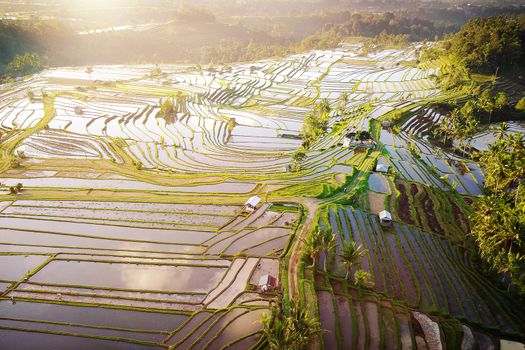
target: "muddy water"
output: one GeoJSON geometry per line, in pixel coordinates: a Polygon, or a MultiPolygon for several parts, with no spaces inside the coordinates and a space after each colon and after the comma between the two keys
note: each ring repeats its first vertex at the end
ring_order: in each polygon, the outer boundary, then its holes
{"type": "Polygon", "coordinates": [[[58,322],[75,323],[85,325],[107,326],[114,328],[120,328],[140,330],[147,330],[170,331],[175,329],[183,323],[188,317],[183,314],[176,314],[145,312],[97,307],[98,308],[42,303],[18,302],[12,305],[11,301],[4,300],[0,302],[0,314],[6,318],[15,318],[39,320],[58,322]]]}
{"type": "MultiPolygon", "coordinates": [[[[263,309],[261,310],[255,310],[247,313],[233,321],[228,326],[224,321],[222,325],[223,328],[220,336],[211,342],[208,342],[207,349],[220,349],[224,344],[228,344],[249,334],[254,333],[262,329],[262,324],[260,321],[262,313],[269,314],[268,310],[263,309]]],[[[250,339],[249,344],[254,344],[258,336],[250,339]]],[[[207,338],[212,338],[209,335],[207,338]]],[[[249,349],[249,346],[244,347],[249,349]]]]}
{"type": "Polygon", "coordinates": [[[19,280],[30,271],[31,271],[44,262],[49,256],[43,256],[31,255],[27,256],[21,255],[15,255],[13,256],[7,255],[5,256],[0,256],[0,280],[6,280],[17,281],[19,280]]]}
{"type": "Polygon", "coordinates": [[[61,261],[54,261],[32,277],[30,281],[49,283],[53,283],[73,285],[86,285],[113,288],[190,292],[208,292],[216,285],[226,269],[216,267],[212,268],[188,266],[163,266],[114,263],[61,261]]]}
{"type": "Polygon", "coordinates": [[[151,342],[159,343],[167,336],[162,333],[143,332],[139,332],[123,330],[104,329],[70,325],[56,324],[52,324],[30,321],[14,320],[0,319],[0,327],[29,329],[37,331],[48,331],[72,334],[83,334],[97,336],[109,337],[123,339],[139,340],[151,342]]]}
{"type": "Polygon", "coordinates": [[[18,183],[22,183],[27,187],[50,187],[69,188],[104,189],[134,190],[157,191],[182,192],[213,193],[246,193],[250,191],[254,188],[255,184],[247,183],[226,182],[218,184],[177,187],[175,186],[166,186],[130,180],[105,180],[91,179],[69,178],[49,177],[51,178],[32,178],[28,179],[16,178],[3,178],[2,182],[8,186],[14,186],[18,183]]]}
{"type": "MultiPolygon", "coordinates": [[[[49,232],[58,235],[70,235],[121,240],[149,242],[155,242],[167,244],[180,244],[196,242],[209,238],[209,233],[200,234],[199,231],[192,232],[191,236],[188,231],[188,240],[184,240],[185,236],[181,231],[154,229],[148,229],[103,225],[65,222],[61,222],[46,220],[38,220],[15,218],[0,218],[0,227],[26,231],[49,232]]],[[[62,239],[61,238],[51,239],[46,244],[53,244],[62,239]]]]}
{"type": "Polygon", "coordinates": [[[371,174],[368,181],[370,190],[374,191],[375,192],[389,194],[390,192],[387,180],[385,176],[381,174],[371,174]]]}
{"type": "Polygon", "coordinates": [[[7,251],[19,252],[36,251],[47,251],[47,249],[29,250],[26,246],[42,245],[42,246],[58,248],[58,251],[72,251],[68,248],[74,248],[74,250],[100,249],[106,251],[111,250],[169,253],[201,254],[204,250],[204,247],[194,246],[187,246],[171,244],[160,244],[156,243],[101,239],[102,238],[80,237],[58,234],[52,234],[19,230],[12,230],[0,229],[0,242],[21,245],[18,249],[8,249],[7,251]]]}
{"type": "Polygon", "coordinates": [[[0,330],[0,349],[15,349],[19,350],[42,349],[79,350],[158,350],[165,349],[160,347],[154,347],[114,341],[92,339],[70,336],[63,336],[50,334],[23,332],[11,330],[0,330]]]}

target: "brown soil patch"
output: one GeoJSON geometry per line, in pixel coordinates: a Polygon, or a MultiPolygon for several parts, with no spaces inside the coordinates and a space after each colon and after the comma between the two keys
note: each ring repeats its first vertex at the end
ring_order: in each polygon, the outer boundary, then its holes
{"type": "Polygon", "coordinates": [[[380,212],[385,209],[385,202],[386,196],[385,194],[375,193],[370,191],[368,192],[369,200],[369,211],[374,214],[378,214],[380,212]]]}
{"type": "Polygon", "coordinates": [[[325,287],[327,282],[326,281],[324,273],[318,272],[316,272],[315,275],[315,287],[317,288],[321,287],[325,287]]]}
{"type": "Polygon", "coordinates": [[[449,200],[454,216],[455,220],[458,225],[463,231],[463,232],[468,233],[470,230],[470,224],[468,219],[465,215],[462,210],[454,201],[449,198],[449,200]]]}
{"type": "Polygon", "coordinates": [[[433,232],[438,233],[442,235],[445,233],[442,227],[439,225],[434,208],[434,204],[427,191],[424,192],[422,199],[422,204],[424,212],[426,216],[428,225],[433,232]]]}
{"type": "Polygon", "coordinates": [[[330,278],[331,285],[333,290],[335,294],[343,295],[345,294],[344,289],[341,284],[341,283],[335,280],[331,279],[330,278]]]}
{"type": "Polygon", "coordinates": [[[419,190],[417,185],[412,183],[411,186],[411,194],[414,198],[416,196],[419,190]]]}
{"type": "Polygon", "coordinates": [[[408,198],[406,192],[406,187],[401,183],[396,183],[397,187],[400,193],[400,196],[398,200],[398,213],[397,213],[400,219],[404,222],[410,224],[414,224],[414,222],[410,214],[410,210],[408,198]]]}
{"type": "Polygon", "coordinates": [[[467,204],[472,205],[474,203],[474,199],[470,197],[463,197],[464,200],[467,204]]]}

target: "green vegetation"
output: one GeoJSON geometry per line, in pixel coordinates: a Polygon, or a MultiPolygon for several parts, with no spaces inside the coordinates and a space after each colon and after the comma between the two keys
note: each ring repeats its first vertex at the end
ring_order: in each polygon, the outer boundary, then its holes
{"type": "MultiPolygon", "coordinates": [[[[344,265],[346,269],[346,273],[345,278],[347,280],[349,279],[352,268],[353,267],[360,264],[362,258],[367,251],[363,247],[362,245],[358,245],[355,241],[351,241],[346,243],[342,246],[342,252],[343,252],[340,256],[344,265]]],[[[357,276],[356,279],[357,282],[357,276]]]]}
{"type": "Polygon", "coordinates": [[[12,78],[22,76],[30,75],[38,72],[43,69],[43,64],[41,60],[39,55],[35,53],[31,54],[27,53],[22,55],[16,55],[11,62],[8,63],[5,69],[5,74],[12,78]]]}
{"type": "Polygon", "coordinates": [[[330,116],[331,108],[327,99],[322,99],[319,103],[315,105],[313,111],[307,114],[304,119],[301,131],[301,135],[303,140],[303,147],[307,149],[314,144],[317,139],[327,130],[328,123],[330,116]]]}
{"type": "Polygon", "coordinates": [[[225,40],[221,40],[218,45],[211,45],[204,48],[204,55],[207,61],[213,63],[248,62],[265,58],[278,57],[314,49],[326,49],[335,48],[343,39],[342,35],[333,31],[324,31],[310,35],[299,42],[286,45],[278,44],[261,43],[255,40],[250,40],[247,45],[241,41],[225,40]]]}
{"type": "MultiPolygon", "coordinates": [[[[72,90],[58,78],[41,77],[50,95],[34,93],[25,83],[13,84],[20,96],[7,103],[3,120],[1,169],[12,186],[14,177],[23,179],[24,186],[6,187],[2,213],[7,230],[21,230],[25,234],[4,237],[10,248],[0,256],[21,259],[44,256],[32,269],[0,281],[4,301],[39,302],[103,309],[110,305],[127,310],[183,315],[179,323],[167,329],[142,331],[96,324],[107,333],[121,329],[124,336],[77,335],[81,337],[171,348],[237,348],[305,349],[315,345],[324,348],[408,348],[428,339],[412,316],[414,310],[428,314],[452,349],[462,341],[463,325],[475,325],[477,334],[523,339],[520,303],[481,273],[472,241],[477,239],[484,260],[498,271],[506,273],[519,291],[523,272],[523,141],[507,138],[505,123],[497,133],[499,144],[480,157],[488,174],[486,196],[478,198],[485,176],[466,149],[463,156],[452,156],[422,136],[441,122],[435,137],[448,146],[458,139],[462,148],[481,122],[514,112],[515,96],[501,92],[491,78],[470,83],[459,73],[455,91],[440,95],[429,76],[430,71],[404,65],[416,46],[405,47],[414,35],[395,30],[411,23],[417,32],[417,21],[400,22],[400,17],[387,14],[360,18],[352,15],[352,28],[343,33],[345,18],[302,43],[279,41],[278,54],[318,47],[330,48],[351,31],[367,26],[381,31],[364,46],[363,56],[348,60],[361,50],[347,41],[335,52],[309,52],[280,60],[219,67],[167,66],[99,68],[93,82],[91,66],[74,71],[84,76],[84,85],[72,90]],[[117,277],[98,287],[99,279],[85,280],[83,274],[105,277],[119,266],[130,274],[124,286],[117,277]],[[375,147],[341,147],[348,134],[375,147]],[[474,211],[481,226],[473,228],[473,239],[466,236],[472,224],[466,216],[474,211]],[[392,213],[394,223],[386,226],[376,215],[385,209],[392,213]],[[252,196],[263,198],[252,212],[242,205],[252,196]],[[374,171],[379,163],[389,166],[388,173],[374,171]],[[262,276],[268,276],[268,285],[258,286],[262,276]],[[191,269],[184,279],[177,269],[191,269]],[[367,50],[390,49],[368,56],[367,50]],[[495,207],[508,214],[492,215],[495,207]],[[399,125],[381,125],[384,119],[399,125]],[[65,178],[56,188],[55,178],[65,178]],[[254,321],[261,312],[262,324],[254,321]],[[68,274],[55,273],[66,267],[68,274]]],[[[170,26],[217,29],[224,18],[202,11],[181,11],[170,26]]],[[[248,57],[242,44],[209,54],[217,62],[265,57],[264,42],[254,40],[248,57]]],[[[32,333],[58,325],[52,320],[34,320],[30,314],[24,330],[32,333]]],[[[72,328],[59,334],[75,334],[72,328]]],[[[241,25],[230,25],[233,32],[241,25]]]]}
{"type": "Polygon", "coordinates": [[[525,189],[523,182],[525,175],[525,147],[522,135],[517,134],[504,137],[504,125],[498,135],[498,141],[491,145],[489,150],[481,154],[480,161],[486,172],[485,189],[485,195],[478,198],[474,204],[474,212],[471,217],[472,229],[471,233],[475,238],[483,259],[495,270],[507,274],[511,282],[522,296],[525,295],[525,189]]]}
{"type": "Polygon", "coordinates": [[[307,308],[297,302],[291,298],[287,311],[283,312],[278,309],[274,310],[275,316],[273,318],[266,314],[261,314],[261,321],[263,324],[263,334],[270,350],[289,350],[296,349],[303,350],[307,349],[310,342],[315,336],[321,333],[320,323],[310,315],[307,308]]]}
{"type": "Polygon", "coordinates": [[[363,270],[358,270],[355,272],[354,279],[354,284],[359,287],[366,288],[372,288],[374,287],[374,283],[372,279],[372,275],[368,272],[363,270]]]}
{"type": "Polygon", "coordinates": [[[525,110],[525,97],[523,97],[516,103],[515,108],[516,110],[520,112],[524,112],[525,110]]]}
{"type": "Polygon", "coordinates": [[[422,62],[441,61],[441,70],[438,80],[442,88],[446,91],[472,85],[471,75],[475,73],[496,74],[512,74],[518,72],[524,68],[525,40],[525,15],[517,16],[503,16],[473,19],[469,22],[457,33],[448,35],[443,41],[432,47],[425,50],[422,55],[422,62]]]}

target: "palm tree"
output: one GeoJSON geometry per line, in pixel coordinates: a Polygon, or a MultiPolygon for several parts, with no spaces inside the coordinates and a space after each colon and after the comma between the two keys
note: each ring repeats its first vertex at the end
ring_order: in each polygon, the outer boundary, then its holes
{"type": "Polygon", "coordinates": [[[285,349],[287,345],[287,336],[285,327],[285,323],[280,317],[275,317],[272,323],[272,317],[265,313],[261,313],[261,322],[263,325],[263,334],[267,341],[270,349],[274,350],[281,349],[285,349]]]}
{"type": "Polygon", "coordinates": [[[339,114],[342,115],[345,113],[346,107],[347,104],[349,100],[349,96],[347,92],[344,92],[340,94],[338,99],[339,105],[339,114]]]}
{"type": "Polygon", "coordinates": [[[313,337],[321,333],[321,329],[320,324],[316,318],[310,318],[307,307],[297,303],[291,298],[287,314],[286,315],[279,309],[274,310],[275,316],[272,323],[272,317],[265,313],[261,314],[261,321],[263,325],[263,334],[268,344],[268,348],[272,350],[293,350],[297,349],[302,350],[306,350],[313,337]]]}
{"type": "Polygon", "coordinates": [[[308,236],[306,240],[305,239],[306,250],[312,262],[311,268],[315,268],[320,251],[320,245],[321,235],[319,230],[315,230],[312,234],[308,236]]]}
{"type": "Polygon", "coordinates": [[[86,67],[85,71],[89,76],[91,81],[91,76],[94,70],[92,66],[88,66],[89,67],[86,67]]]}
{"type": "Polygon", "coordinates": [[[362,258],[367,251],[361,244],[357,245],[358,244],[354,241],[343,244],[342,249],[343,254],[338,255],[340,256],[345,267],[346,271],[345,279],[348,280],[352,267],[360,264],[362,258]]]}
{"type": "Polygon", "coordinates": [[[505,137],[506,133],[509,129],[509,126],[507,122],[502,122],[499,126],[498,130],[494,132],[494,136],[496,136],[497,140],[501,140],[505,137]]]}
{"type": "Polygon", "coordinates": [[[335,248],[336,244],[335,239],[335,235],[328,231],[325,231],[320,233],[321,237],[320,242],[320,248],[324,255],[323,268],[324,272],[327,272],[327,262],[330,251],[335,248]]]}

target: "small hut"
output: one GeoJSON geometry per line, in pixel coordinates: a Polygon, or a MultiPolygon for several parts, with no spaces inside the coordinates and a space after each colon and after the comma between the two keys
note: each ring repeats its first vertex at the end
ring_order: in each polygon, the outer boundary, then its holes
{"type": "Polygon", "coordinates": [[[343,139],[343,147],[346,148],[350,147],[354,142],[356,133],[348,133],[343,139]]]}
{"type": "Polygon", "coordinates": [[[257,196],[252,196],[245,204],[245,211],[248,212],[252,212],[256,209],[257,205],[261,202],[261,198],[257,196]]]}
{"type": "Polygon", "coordinates": [[[392,217],[391,213],[385,210],[384,210],[379,213],[379,217],[381,225],[386,226],[390,225],[392,221],[392,217]]]}
{"type": "Polygon", "coordinates": [[[276,278],[268,274],[267,274],[260,277],[258,286],[259,288],[262,292],[266,292],[271,291],[276,288],[277,284],[277,282],[276,278]]]}

